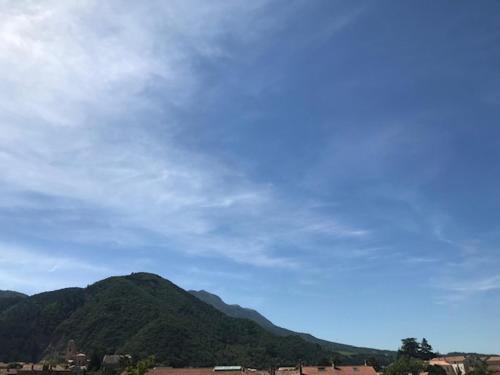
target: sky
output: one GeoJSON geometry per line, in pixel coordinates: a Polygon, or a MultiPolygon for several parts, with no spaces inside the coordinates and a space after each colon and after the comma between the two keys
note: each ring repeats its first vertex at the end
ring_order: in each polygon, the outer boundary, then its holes
{"type": "Polygon", "coordinates": [[[265,1],[88,1],[0,1],[0,287],[30,294],[71,286],[85,286],[105,277],[143,271],[157,273],[186,289],[204,289],[219,295],[227,302],[255,308],[276,324],[338,342],[395,350],[403,337],[426,337],[437,351],[500,352],[500,112],[500,1],[265,1]]]}

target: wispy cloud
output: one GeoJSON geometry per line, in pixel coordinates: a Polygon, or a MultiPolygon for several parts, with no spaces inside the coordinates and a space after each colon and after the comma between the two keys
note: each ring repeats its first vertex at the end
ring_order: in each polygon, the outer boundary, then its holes
{"type": "Polygon", "coordinates": [[[58,288],[70,281],[72,286],[80,285],[82,286],[96,279],[111,274],[113,270],[105,266],[89,262],[87,260],[71,256],[57,255],[50,255],[46,249],[40,250],[14,244],[6,243],[0,243],[0,281],[2,288],[13,289],[21,288],[33,292],[39,292],[58,288]]]}
{"type": "Polygon", "coordinates": [[[436,286],[442,290],[442,292],[438,294],[435,300],[439,304],[457,304],[462,303],[467,300],[487,292],[496,291],[500,290],[500,275],[489,275],[491,276],[475,277],[473,278],[469,276],[458,278],[449,278],[439,281],[436,286]]]}
{"type": "Polygon", "coordinates": [[[214,157],[188,149],[176,141],[177,132],[191,124],[179,120],[176,112],[195,105],[204,77],[196,67],[199,60],[211,61],[231,56],[221,41],[228,28],[234,37],[249,42],[271,25],[257,17],[265,2],[224,4],[220,3],[206,4],[183,2],[132,4],[87,2],[81,3],[48,1],[40,3],[15,3],[0,15],[1,69],[4,84],[0,94],[1,110],[0,155],[1,209],[10,222],[23,222],[19,234],[52,241],[70,241],[84,245],[109,244],[127,248],[151,244],[199,256],[222,257],[236,262],[263,267],[296,268],[300,261],[280,252],[279,245],[292,243],[298,232],[305,243],[319,235],[330,237],[360,237],[368,234],[368,230],[344,224],[338,219],[284,199],[270,186],[252,181],[214,157]],[[249,34],[246,24],[263,23],[249,34]]]}
{"type": "MultiPolygon", "coordinates": [[[[431,228],[433,234],[437,240],[452,249],[451,256],[447,256],[446,260],[442,260],[439,264],[438,272],[434,275],[432,283],[438,291],[436,300],[438,304],[455,303],[460,303],[489,291],[500,289],[500,275],[498,274],[497,249],[490,249],[477,239],[470,240],[456,239],[446,233],[445,224],[450,227],[452,222],[451,218],[443,215],[439,215],[431,220],[431,228]]],[[[447,254],[451,254],[448,250],[447,254]]]]}

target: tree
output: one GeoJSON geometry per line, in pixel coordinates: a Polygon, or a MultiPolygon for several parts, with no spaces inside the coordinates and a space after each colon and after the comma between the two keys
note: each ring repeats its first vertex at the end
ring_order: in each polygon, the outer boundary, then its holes
{"type": "Polygon", "coordinates": [[[418,352],[419,358],[425,360],[429,360],[435,357],[432,346],[430,345],[426,339],[427,338],[423,338],[421,343],[419,345],[418,352]]]}
{"type": "Polygon", "coordinates": [[[400,348],[398,352],[398,356],[406,356],[414,358],[419,358],[420,356],[419,357],[420,344],[418,343],[416,338],[406,338],[401,340],[402,342],[401,348],[400,348]]]}
{"type": "MultiPolygon", "coordinates": [[[[447,374],[443,367],[436,365],[430,365],[424,370],[430,375],[447,375],[447,374]]],[[[457,369],[458,371],[460,370],[458,369],[457,369]]],[[[458,373],[457,375],[459,375],[458,373]]]]}
{"type": "Polygon", "coordinates": [[[385,375],[419,375],[425,369],[424,362],[419,359],[413,358],[407,355],[401,355],[398,359],[385,369],[383,373],[385,375]]]}
{"type": "Polygon", "coordinates": [[[407,356],[424,360],[428,360],[434,358],[435,354],[432,347],[429,343],[426,338],[423,338],[421,343],[418,342],[416,338],[406,338],[401,340],[402,344],[398,352],[398,356],[407,356]]]}
{"type": "Polygon", "coordinates": [[[101,348],[96,348],[91,351],[90,355],[90,359],[88,367],[90,371],[96,371],[100,369],[101,367],[102,361],[105,354],[105,350],[101,348]]]}
{"type": "Polygon", "coordinates": [[[488,368],[488,366],[487,361],[483,358],[482,358],[477,355],[473,355],[466,358],[466,363],[467,367],[473,369],[467,374],[476,375],[491,375],[495,372],[494,371],[488,368]]]}
{"type": "Polygon", "coordinates": [[[134,366],[128,366],[126,369],[126,374],[129,375],[145,375],[145,374],[150,368],[154,367],[156,361],[154,356],[150,356],[148,357],[137,362],[138,363],[134,366]]]}
{"type": "Polygon", "coordinates": [[[343,362],[342,356],[343,357],[340,353],[334,352],[333,351],[332,358],[332,363],[333,367],[335,367],[342,364],[343,362]]]}
{"type": "Polygon", "coordinates": [[[324,357],[317,363],[319,367],[320,366],[331,366],[332,364],[332,360],[326,357],[324,357]]]}
{"type": "Polygon", "coordinates": [[[380,371],[381,367],[379,363],[375,357],[371,357],[366,360],[366,365],[369,366],[373,367],[377,372],[380,371]]]}

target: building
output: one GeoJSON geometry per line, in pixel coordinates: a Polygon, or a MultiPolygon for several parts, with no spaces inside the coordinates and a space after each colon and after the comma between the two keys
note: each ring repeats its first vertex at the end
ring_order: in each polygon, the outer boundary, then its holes
{"type": "Polygon", "coordinates": [[[65,354],[65,359],[67,362],[75,360],[78,353],[76,344],[74,340],[69,340],[67,346],[65,354]]]}
{"type": "Polygon", "coordinates": [[[87,367],[88,362],[86,354],[82,353],[79,353],[75,355],[74,365],[78,367],[87,367]]]}
{"type": "Polygon", "coordinates": [[[276,371],[276,375],[377,375],[377,373],[373,367],[369,366],[337,366],[333,365],[331,366],[308,366],[286,367],[281,367],[276,371]]]}
{"type": "Polygon", "coordinates": [[[71,371],[67,368],[59,365],[51,366],[47,364],[39,363],[19,363],[18,366],[12,367],[12,366],[5,368],[2,366],[0,366],[0,375],[49,375],[47,374],[56,375],[66,375],[71,371]]]}
{"type": "Polygon", "coordinates": [[[102,373],[106,375],[118,374],[124,369],[131,364],[132,359],[131,355],[125,354],[126,355],[120,354],[106,354],[103,358],[101,366],[102,373]]]}
{"type": "Polygon", "coordinates": [[[431,365],[436,365],[441,367],[445,370],[447,375],[464,375],[472,371],[474,367],[474,363],[478,361],[484,361],[491,372],[496,375],[500,375],[500,356],[483,356],[479,357],[471,356],[448,356],[431,359],[428,363],[431,365]]]}
{"type": "Polygon", "coordinates": [[[67,364],[69,368],[76,371],[83,370],[87,370],[88,361],[87,357],[85,353],[78,352],[77,346],[75,340],[69,340],[67,346],[64,357],[67,364]]]}
{"type": "Polygon", "coordinates": [[[198,368],[182,368],[162,367],[158,367],[151,369],[147,373],[147,375],[220,375],[269,375],[269,372],[252,369],[244,368],[240,366],[214,366],[216,367],[198,368]]]}

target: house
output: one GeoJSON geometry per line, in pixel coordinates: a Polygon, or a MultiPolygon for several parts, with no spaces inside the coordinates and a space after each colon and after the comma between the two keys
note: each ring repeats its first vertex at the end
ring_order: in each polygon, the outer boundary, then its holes
{"type": "Polygon", "coordinates": [[[69,340],[67,346],[65,354],[65,359],[67,362],[74,361],[78,353],[76,344],[74,340],[69,340]]]}
{"type": "Polygon", "coordinates": [[[75,357],[74,364],[78,367],[86,367],[88,363],[87,357],[86,354],[82,353],[78,353],[75,357]]]}
{"type": "Polygon", "coordinates": [[[486,358],[486,362],[488,366],[488,369],[491,371],[496,375],[500,375],[500,356],[491,356],[486,358]]]}
{"type": "Polygon", "coordinates": [[[49,375],[47,374],[56,375],[66,375],[71,371],[67,368],[59,365],[51,366],[45,363],[19,363],[18,366],[7,368],[0,368],[0,375],[49,375]]]}
{"type": "Polygon", "coordinates": [[[64,357],[68,367],[76,371],[85,370],[87,369],[88,361],[87,357],[85,353],[78,352],[77,346],[75,340],[69,340],[66,349],[64,357]]]}
{"type": "Polygon", "coordinates": [[[500,356],[483,356],[479,357],[469,356],[449,356],[445,357],[441,357],[432,359],[427,362],[431,365],[436,365],[441,367],[445,370],[447,375],[464,375],[472,371],[474,367],[474,361],[478,360],[483,361],[487,364],[489,370],[493,372],[496,375],[500,375],[500,356]]]}
{"type": "Polygon", "coordinates": [[[435,358],[428,361],[429,365],[434,366],[438,366],[442,368],[446,373],[446,375],[456,375],[465,374],[465,370],[463,362],[460,364],[452,364],[448,362],[443,358],[435,358]]]}

